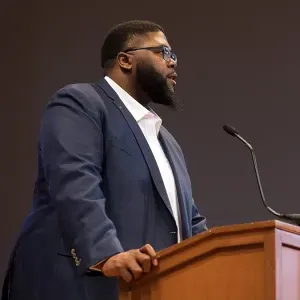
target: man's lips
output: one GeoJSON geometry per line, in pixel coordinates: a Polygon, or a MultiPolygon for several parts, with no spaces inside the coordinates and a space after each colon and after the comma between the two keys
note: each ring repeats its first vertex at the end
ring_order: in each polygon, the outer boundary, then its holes
{"type": "Polygon", "coordinates": [[[171,80],[174,85],[176,85],[177,74],[175,73],[173,73],[167,76],[167,78],[171,80]]]}

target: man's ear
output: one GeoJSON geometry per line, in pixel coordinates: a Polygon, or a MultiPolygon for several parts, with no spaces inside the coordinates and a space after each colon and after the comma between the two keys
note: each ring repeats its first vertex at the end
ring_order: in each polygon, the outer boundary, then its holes
{"type": "Polygon", "coordinates": [[[132,55],[128,54],[129,53],[120,52],[117,57],[118,65],[119,63],[120,68],[126,71],[131,71],[132,69],[132,55]]]}

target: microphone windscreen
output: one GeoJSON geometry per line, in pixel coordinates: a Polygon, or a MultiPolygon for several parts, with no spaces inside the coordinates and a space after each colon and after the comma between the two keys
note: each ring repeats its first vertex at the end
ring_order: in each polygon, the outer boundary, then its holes
{"type": "Polygon", "coordinates": [[[238,133],[238,131],[233,127],[227,124],[223,126],[223,129],[229,134],[235,137],[238,133]]]}

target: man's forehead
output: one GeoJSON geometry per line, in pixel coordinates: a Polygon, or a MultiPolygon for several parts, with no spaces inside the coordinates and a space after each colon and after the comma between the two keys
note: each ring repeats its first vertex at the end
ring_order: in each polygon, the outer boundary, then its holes
{"type": "Polygon", "coordinates": [[[164,33],[160,31],[158,32],[152,32],[148,34],[148,38],[147,42],[152,44],[153,45],[161,45],[166,46],[171,49],[171,47],[164,33]]]}
{"type": "Polygon", "coordinates": [[[160,31],[158,32],[151,32],[147,34],[142,37],[139,37],[135,38],[129,43],[130,47],[139,47],[158,46],[167,46],[170,50],[171,48],[171,47],[167,40],[167,39],[164,33],[160,31]]]}

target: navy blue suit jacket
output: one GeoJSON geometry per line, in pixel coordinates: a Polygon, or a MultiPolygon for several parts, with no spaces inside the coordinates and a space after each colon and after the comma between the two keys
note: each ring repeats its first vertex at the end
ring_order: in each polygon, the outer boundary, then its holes
{"type": "MultiPolygon", "coordinates": [[[[38,175],[35,187],[32,211],[25,221],[11,258],[3,291],[3,299],[58,300],[92,300],[101,299],[114,300],[118,298],[118,287],[116,278],[107,278],[95,272],[88,272],[89,267],[106,258],[120,252],[140,247],[148,242],[157,251],[177,243],[176,226],[166,191],[157,164],[144,136],[137,123],[107,82],[103,79],[97,84],[73,84],[60,89],[49,102],[42,117],[38,153],[38,175]]],[[[206,229],[206,220],[198,211],[193,200],[190,180],[180,146],[168,131],[162,125],[159,135],[159,139],[172,167],[176,182],[182,221],[183,240],[206,229]]]]}

